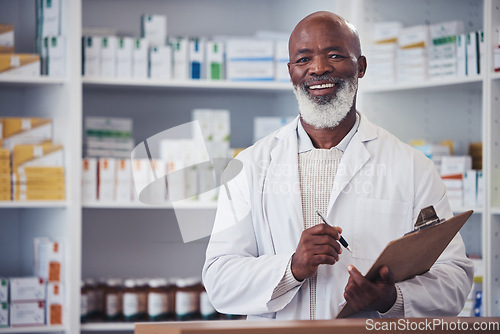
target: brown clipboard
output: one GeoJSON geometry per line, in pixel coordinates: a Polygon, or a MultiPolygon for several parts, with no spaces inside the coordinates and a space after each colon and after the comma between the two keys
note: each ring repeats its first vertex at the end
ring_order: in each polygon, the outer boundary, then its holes
{"type": "MultiPolygon", "coordinates": [[[[371,281],[375,281],[378,277],[378,271],[384,265],[388,266],[394,275],[396,282],[400,282],[422,274],[428,271],[451,241],[469,218],[474,211],[471,210],[455,216],[442,222],[411,232],[400,238],[390,242],[381,253],[364,277],[371,281]]],[[[335,318],[345,318],[357,313],[346,302],[335,318]]]]}

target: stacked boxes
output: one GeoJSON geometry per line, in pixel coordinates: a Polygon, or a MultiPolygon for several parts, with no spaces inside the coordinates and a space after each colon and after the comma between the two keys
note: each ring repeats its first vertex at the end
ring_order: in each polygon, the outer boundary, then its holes
{"type": "Polygon", "coordinates": [[[12,157],[13,180],[14,200],[22,201],[29,200],[65,200],[65,181],[64,168],[63,147],[60,145],[54,145],[50,141],[42,144],[23,144],[14,146],[12,157]]]}
{"type": "Polygon", "coordinates": [[[451,21],[430,26],[430,31],[431,45],[429,51],[429,78],[446,77],[456,77],[458,68],[457,63],[457,58],[458,54],[457,49],[457,36],[464,32],[463,21],[451,21]]]}
{"type": "Polygon", "coordinates": [[[7,190],[10,194],[10,198],[20,201],[33,200],[65,200],[65,180],[63,146],[52,143],[52,120],[44,118],[1,118],[3,141],[2,157],[3,165],[0,169],[2,184],[2,199],[7,200],[7,190]],[[7,186],[7,175],[11,180],[7,186]]]}
{"type": "Polygon", "coordinates": [[[128,118],[94,117],[86,117],[84,123],[84,156],[88,157],[125,158],[130,158],[130,154],[134,146],[134,141],[132,137],[132,119],[128,118]]]}
{"type": "Polygon", "coordinates": [[[428,60],[427,49],[429,45],[429,27],[425,25],[420,25],[402,29],[398,38],[397,63],[397,82],[418,81],[423,81],[427,79],[428,67],[428,60]]]}
{"type": "Polygon", "coordinates": [[[21,278],[10,278],[9,283],[10,307],[9,314],[10,326],[15,327],[28,326],[45,325],[45,307],[46,287],[43,279],[36,277],[23,277],[21,278]]]}
{"type": "Polygon", "coordinates": [[[66,61],[66,40],[65,36],[61,35],[61,10],[62,4],[61,0],[36,0],[37,25],[36,36],[38,52],[40,53],[42,63],[41,66],[41,74],[51,76],[61,77],[65,75],[66,61]]]}
{"type": "Polygon", "coordinates": [[[373,43],[367,48],[366,52],[370,65],[370,69],[367,73],[368,79],[378,83],[391,84],[396,81],[396,55],[398,38],[403,25],[399,22],[380,22],[373,25],[373,43]]]}
{"type": "Polygon", "coordinates": [[[0,54],[0,75],[18,76],[29,77],[38,76],[40,73],[40,56],[36,54],[21,54],[14,53],[10,54],[0,54]]]}
{"type": "Polygon", "coordinates": [[[89,203],[97,201],[109,203],[110,202],[128,203],[133,200],[132,181],[132,165],[130,159],[98,158],[83,158],[82,185],[82,197],[84,202],[89,203]]]}

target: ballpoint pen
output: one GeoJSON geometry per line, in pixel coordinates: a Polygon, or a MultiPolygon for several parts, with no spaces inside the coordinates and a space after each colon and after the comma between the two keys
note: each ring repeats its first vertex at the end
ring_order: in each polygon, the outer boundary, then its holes
{"type": "MultiPolygon", "coordinates": [[[[315,211],[325,224],[332,226],[326,219],[323,215],[320,210],[316,209],[315,211]]],[[[348,250],[352,253],[352,251],[349,246],[345,239],[341,236],[340,237],[339,242],[348,250]]]]}

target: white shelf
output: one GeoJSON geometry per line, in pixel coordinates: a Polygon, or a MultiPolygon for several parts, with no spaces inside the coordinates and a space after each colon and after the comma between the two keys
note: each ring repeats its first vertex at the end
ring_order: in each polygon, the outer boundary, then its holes
{"type": "Polygon", "coordinates": [[[176,89],[203,89],[226,90],[244,90],[267,91],[292,91],[292,87],[291,83],[285,82],[259,81],[228,81],[222,80],[218,81],[198,80],[190,80],[180,81],[178,80],[162,81],[150,79],[140,80],[112,78],[82,78],[83,86],[104,86],[117,88],[124,87],[132,87],[136,88],[140,87],[149,88],[176,89]]]}
{"type": "Polygon", "coordinates": [[[359,89],[366,93],[372,93],[393,91],[418,89],[434,87],[456,85],[461,85],[475,83],[479,83],[483,80],[483,76],[472,76],[474,77],[459,78],[455,78],[439,79],[416,82],[396,83],[389,85],[383,85],[377,86],[371,85],[367,85],[364,87],[361,86],[359,89]]]}
{"type": "Polygon", "coordinates": [[[135,323],[108,323],[102,322],[104,323],[86,323],[81,325],[80,329],[87,332],[98,331],[133,331],[135,327],[135,323]]]}
{"type": "Polygon", "coordinates": [[[20,208],[64,208],[68,206],[68,201],[0,201],[0,208],[5,209],[11,208],[15,209],[20,208]]]}
{"type": "Polygon", "coordinates": [[[24,327],[8,327],[0,328],[0,333],[39,333],[56,332],[60,332],[67,331],[67,328],[64,326],[35,326],[29,327],[31,326],[26,326],[24,327]]]}
{"type": "Polygon", "coordinates": [[[496,214],[500,215],[500,207],[493,207],[491,208],[491,212],[492,214],[496,214]]]}
{"type": "Polygon", "coordinates": [[[483,208],[479,207],[471,208],[473,207],[452,207],[453,214],[454,213],[462,213],[471,210],[475,211],[472,213],[474,214],[482,214],[484,210],[483,208]]]}
{"type": "Polygon", "coordinates": [[[3,86],[20,85],[27,86],[48,85],[61,85],[67,82],[67,78],[58,78],[41,76],[37,77],[8,76],[7,75],[3,76],[0,76],[0,85],[3,86]]]}
{"type": "Polygon", "coordinates": [[[171,202],[167,202],[163,205],[149,205],[138,202],[125,203],[103,202],[91,202],[83,203],[82,207],[92,209],[174,209],[217,209],[217,202],[208,202],[206,203],[193,201],[193,202],[178,203],[174,206],[171,202]]]}

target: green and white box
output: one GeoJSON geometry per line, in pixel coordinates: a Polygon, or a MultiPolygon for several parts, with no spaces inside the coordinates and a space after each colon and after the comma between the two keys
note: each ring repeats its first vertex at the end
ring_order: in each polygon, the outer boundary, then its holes
{"type": "Polygon", "coordinates": [[[8,303],[6,302],[0,302],[0,328],[3,327],[7,327],[9,324],[9,312],[8,303]]]}
{"type": "Polygon", "coordinates": [[[100,54],[100,73],[102,77],[111,78],[116,77],[116,58],[117,54],[118,38],[115,36],[106,36],[102,38],[100,54]]]}
{"type": "Polygon", "coordinates": [[[122,37],[118,39],[117,49],[117,53],[116,68],[117,66],[116,75],[119,78],[132,78],[132,55],[134,43],[134,39],[130,37],[122,37]]]}
{"type": "Polygon", "coordinates": [[[101,52],[102,36],[82,36],[82,50],[83,54],[82,58],[83,64],[83,69],[82,69],[84,77],[95,77],[100,76],[100,56],[101,52]]]}
{"type": "Polygon", "coordinates": [[[36,0],[37,24],[37,38],[48,36],[57,36],[61,34],[61,0],[36,0]]]}
{"type": "Polygon", "coordinates": [[[65,77],[66,61],[66,49],[65,51],[66,39],[62,36],[49,36],[44,38],[45,52],[44,58],[46,62],[46,72],[45,74],[51,77],[65,77]]]}
{"type": "Polygon", "coordinates": [[[9,291],[8,287],[9,282],[7,278],[0,278],[0,302],[7,302],[9,301],[9,297],[8,293],[9,291]]]}
{"type": "Polygon", "coordinates": [[[150,65],[149,74],[150,78],[154,79],[165,80],[170,80],[172,77],[172,51],[170,46],[153,46],[150,50],[150,65]]]}
{"type": "Polygon", "coordinates": [[[136,38],[134,42],[132,54],[132,77],[136,79],[146,79],[148,76],[148,44],[146,39],[142,38],[136,38]]]}
{"type": "Polygon", "coordinates": [[[206,75],[207,79],[212,80],[220,80],[224,79],[224,42],[210,41],[206,45],[206,75]]]}

